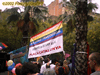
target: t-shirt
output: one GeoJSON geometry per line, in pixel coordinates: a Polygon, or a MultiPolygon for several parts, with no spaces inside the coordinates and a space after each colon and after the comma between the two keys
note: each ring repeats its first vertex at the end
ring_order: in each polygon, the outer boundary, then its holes
{"type": "Polygon", "coordinates": [[[56,75],[54,68],[52,68],[56,65],[50,64],[48,65],[46,65],[46,69],[43,71],[43,75],[56,75]]]}
{"type": "MultiPolygon", "coordinates": [[[[41,66],[40,73],[43,73],[44,70],[46,70],[46,64],[45,64],[41,66]]],[[[53,69],[54,71],[55,65],[54,64],[50,64],[50,69],[53,69]]]]}
{"type": "Polygon", "coordinates": [[[90,74],[91,75],[100,75],[100,71],[96,71],[90,74]]]}

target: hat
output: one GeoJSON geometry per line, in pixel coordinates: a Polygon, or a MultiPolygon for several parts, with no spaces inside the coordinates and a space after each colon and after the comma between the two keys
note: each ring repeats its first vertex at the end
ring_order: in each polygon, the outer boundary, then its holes
{"type": "Polygon", "coordinates": [[[7,66],[11,66],[13,63],[12,59],[11,61],[10,59],[7,63],[7,66]]]}

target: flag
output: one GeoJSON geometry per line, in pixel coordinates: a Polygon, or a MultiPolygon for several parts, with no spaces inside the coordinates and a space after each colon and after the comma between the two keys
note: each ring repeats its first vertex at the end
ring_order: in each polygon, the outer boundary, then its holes
{"type": "Polygon", "coordinates": [[[65,59],[66,59],[71,55],[67,53],[66,53],[65,55],[65,59]]]}
{"type": "Polygon", "coordinates": [[[7,45],[1,42],[0,45],[0,50],[4,49],[8,47],[7,45]]]}
{"type": "Polygon", "coordinates": [[[19,63],[25,64],[23,63],[28,62],[28,60],[27,55],[28,57],[27,50],[27,46],[26,46],[19,48],[8,53],[8,54],[12,54],[10,56],[11,61],[13,59],[15,64],[19,63]],[[20,59],[20,62],[19,61],[20,59]]]}
{"type": "Polygon", "coordinates": [[[62,21],[60,21],[60,22],[45,30],[34,36],[30,38],[30,43],[29,47],[28,58],[31,58],[43,56],[55,53],[62,52],[63,50],[63,34],[62,25],[62,21]]]}

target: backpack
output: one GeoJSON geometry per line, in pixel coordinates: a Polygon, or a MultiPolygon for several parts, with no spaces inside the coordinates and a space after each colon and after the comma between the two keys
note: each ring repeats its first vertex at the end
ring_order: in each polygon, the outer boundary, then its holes
{"type": "Polygon", "coordinates": [[[50,66],[51,65],[50,63],[48,67],[46,64],[46,70],[43,71],[43,75],[56,75],[55,70],[51,69],[50,66]]]}

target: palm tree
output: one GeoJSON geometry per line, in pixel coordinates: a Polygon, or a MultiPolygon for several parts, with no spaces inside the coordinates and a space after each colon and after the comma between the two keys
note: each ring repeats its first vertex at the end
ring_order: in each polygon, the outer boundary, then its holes
{"type": "Polygon", "coordinates": [[[88,30],[87,23],[87,13],[88,15],[87,6],[87,0],[82,0],[84,1],[80,0],[76,2],[76,6],[75,17],[76,23],[75,21],[76,33],[76,48],[77,52],[76,50],[75,64],[76,68],[75,69],[75,75],[87,75],[87,30],[88,32],[87,28],[88,30]]]}
{"type": "Polygon", "coordinates": [[[32,11],[33,9],[33,14],[35,14],[31,17],[34,19],[37,19],[41,21],[42,20],[44,21],[48,18],[44,15],[48,14],[48,13],[47,9],[48,11],[47,7],[43,6],[36,6],[34,7],[33,5],[32,9],[33,7],[32,11]]]}
{"type": "MultiPolygon", "coordinates": [[[[24,17],[24,21],[25,21],[25,23],[22,28],[19,28],[20,26],[18,26],[18,29],[20,29],[22,32],[23,37],[22,40],[24,40],[24,41],[22,41],[22,46],[26,45],[28,40],[28,38],[25,38],[28,37],[28,32],[29,32],[28,30],[29,30],[28,27],[26,27],[27,26],[26,24],[28,24],[29,21],[30,21],[30,15],[29,15],[29,12],[31,8],[31,10],[33,10],[34,15],[32,17],[33,20],[32,20],[34,22],[35,21],[35,23],[36,23],[36,19],[38,18],[40,21],[41,19],[46,19],[46,17],[44,16],[45,14],[44,12],[47,12],[47,7],[44,7],[44,6],[27,6],[25,7],[25,10],[22,16],[24,17]],[[27,28],[27,31],[26,31],[26,28],[27,28]],[[35,19],[35,20],[34,20],[35,19]],[[25,31],[25,32],[24,31],[25,31]]],[[[17,11],[17,10],[15,11],[13,10],[9,12],[13,12],[13,14],[12,14],[7,18],[8,24],[13,21],[19,20],[19,19],[21,16],[18,15],[19,14],[17,11]],[[18,13],[16,14],[16,13],[18,13]]],[[[32,36],[35,33],[35,30],[33,34],[31,34],[29,37],[32,36]]],[[[27,0],[23,0],[23,2],[27,2],[27,0]]],[[[38,25],[38,24],[35,24],[35,25],[38,25]]],[[[19,24],[19,21],[18,24],[19,24]]],[[[33,1],[34,1],[34,0],[33,1]]],[[[13,9],[13,8],[12,8],[13,9]]],[[[34,26],[33,26],[34,27],[34,26]]],[[[33,31],[33,30],[32,30],[33,31]]]]}
{"type": "MultiPolygon", "coordinates": [[[[67,24],[67,28],[68,28],[68,34],[69,32],[72,32],[75,27],[75,10],[76,10],[76,8],[75,5],[77,4],[75,3],[77,0],[70,0],[70,1],[63,0],[63,4],[62,5],[63,7],[66,7],[68,9],[65,11],[65,13],[59,16],[58,18],[58,21],[60,21],[63,20],[63,22],[67,24]],[[69,10],[68,10],[69,9],[69,10]],[[68,10],[68,11],[67,10],[68,10]],[[69,13],[70,13],[70,14],[69,13]]],[[[87,7],[88,7],[88,11],[90,13],[92,12],[92,10],[94,10],[97,9],[98,7],[97,7],[97,4],[91,3],[91,1],[87,4],[87,7]]],[[[90,14],[87,15],[87,17],[88,18],[87,21],[93,21],[93,17],[90,14]]]]}
{"type": "MultiPolygon", "coordinates": [[[[74,3],[78,0],[71,0],[69,1],[63,0],[63,7],[68,7],[66,8],[70,9],[67,13],[67,14],[66,16],[66,11],[62,16],[61,14],[59,18],[61,19],[63,16],[63,22],[68,22],[71,18],[72,19],[74,20],[74,15],[75,17],[74,13],[76,9],[75,5],[76,7],[76,3],[74,3]],[[68,13],[69,11],[70,13],[69,15],[68,13]],[[67,20],[68,21],[66,21],[66,20],[67,20]]],[[[91,0],[89,0],[89,3],[87,5],[88,12],[89,12],[87,16],[88,17],[88,21],[93,21],[93,17],[89,14],[90,12],[91,14],[92,10],[98,9],[97,4],[96,3],[92,3],[91,0]]]]}
{"type": "Polygon", "coordinates": [[[7,12],[10,13],[10,17],[9,15],[6,19],[8,25],[10,22],[19,20],[19,17],[21,17],[20,13],[17,11],[20,10],[21,11],[19,7],[12,7],[14,8],[4,10],[3,12],[7,12]]]}
{"type": "Polygon", "coordinates": [[[96,8],[97,10],[97,5],[90,2],[91,3],[87,4],[87,0],[70,0],[70,2],[66,2],[66,4],[64,1],[64,6],[68,6],[73,9],[75,10],[75,14],[72,15],[76,17],[73,17],[67,20],[69,20],[67,23],[67,24],[72,25],[74,25],[76,29],[76,51],[75,64],[76,68],[75,66],[75,75],[87,75],[87,30],[88,32],[87,28],[88,30],[87,21],[93,21],[93,17],[89,15],[88,16],[88,12],[93,12],[91,10],[96,8]],[[72,24],[73,21],[74,24],[72,24]]]}

